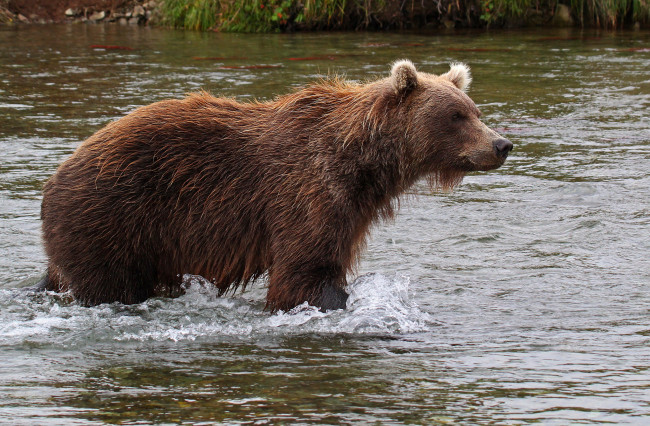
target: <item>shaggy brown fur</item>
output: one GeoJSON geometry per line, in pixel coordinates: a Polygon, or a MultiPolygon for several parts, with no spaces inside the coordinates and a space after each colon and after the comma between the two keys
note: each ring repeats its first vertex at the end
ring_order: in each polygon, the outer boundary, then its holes
{"type": "Polygon", "coordinates": [[[459,183],[466,172],[500,167],[507,154],[494,148],[499,136],[480,122],[478,109],[462,90],[470,82],[467,69],[440,76],[418,73],[409,61],[396,63],[390,77],[362,85],[335,80],[315,84],[270,102],[244,103],[200,93],[181,100],[169,100],[142,107],[102,129],[86,140],[45,185],[42,207],[44,242],[49,261],[47,284],[51,290],[70,290],[80,302],[90,305],[108,302],[138,303],[152,296],[180,294],[183,273],[201,275],[214,283],[221,293],[241,287],[268,271],[267,308],[287,310],[305,301],[325,309],[345,307],[346,273],[353,269],[371,224],[379,218],[392,217],[394,200],[418,179],[426,175],[434,185],[447,189],[459,183]]]}

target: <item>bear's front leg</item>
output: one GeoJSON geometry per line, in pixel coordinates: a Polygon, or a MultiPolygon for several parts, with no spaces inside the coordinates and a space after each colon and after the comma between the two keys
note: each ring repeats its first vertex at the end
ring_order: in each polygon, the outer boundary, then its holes
{"type": "Polygon", "coordinates": [[[320,303],[315,303],[312,305],[320,307],[322,311],[334,310],[339,309],[345,309],[346,307],[347,300],[349,296],[347,292],[341,288],[331,285],[327,285],[323,287],[321,297],[320,303]]]}
{"type": "Polygon", "coordinates": [[[273,265],[269,271],[269,284],[266,307],[272,311],[281,310],[286,311],[305,302],[317,307],[324,311],[345,308],[348,296],[344,289],[346,285],[345,272],[342,267],[335,265],[316,265],[303,263],[283,266],[273,265]]]}

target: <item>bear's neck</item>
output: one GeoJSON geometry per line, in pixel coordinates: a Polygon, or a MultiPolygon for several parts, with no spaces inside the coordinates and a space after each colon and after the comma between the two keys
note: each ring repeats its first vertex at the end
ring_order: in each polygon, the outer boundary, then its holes
{"type": "Polygon", "coordinates": [[[389,82],[381,80],[367,85],[356,85],[338,81],[332,81],[310,86],[297,92],[276,99],[273,103],[271,128],[279,132],[278,138],[284,141],[304,138],[314,155],[319,158],[317,168],[324,167],[324,179],[343,193],[367,215],[392,218],[394,201],[418,179],[423,176],[413,166],[414,162],[405,140],[403,108],[399,107],[400,99],[395,96],[389,82]],[[298,135],[295,129],[301,129],[298,135]]]}

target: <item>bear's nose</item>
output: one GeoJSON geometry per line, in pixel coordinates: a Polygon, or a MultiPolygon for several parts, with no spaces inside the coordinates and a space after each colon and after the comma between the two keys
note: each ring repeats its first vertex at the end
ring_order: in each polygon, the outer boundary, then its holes
{"type": "Polygon", "coordinates": [[[494,149],[498,157],[505,159],[513,148],[513,143],[508,140],[504,138],[499,138],[493,142],[494,149]]]}

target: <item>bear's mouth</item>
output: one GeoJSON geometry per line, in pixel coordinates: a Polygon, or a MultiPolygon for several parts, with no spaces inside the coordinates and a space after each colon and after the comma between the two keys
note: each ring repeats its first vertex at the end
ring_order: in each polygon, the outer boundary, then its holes
{"type": "Polygon", "coordinates": [[[467,172],[480,171],[487,171],[499,168],[504,164],[506,157],[498,157],[494,154],[490,154],[486,160],[485,156],[467,156],[461,157],[461,161],[458,168],[467,172]]]}

